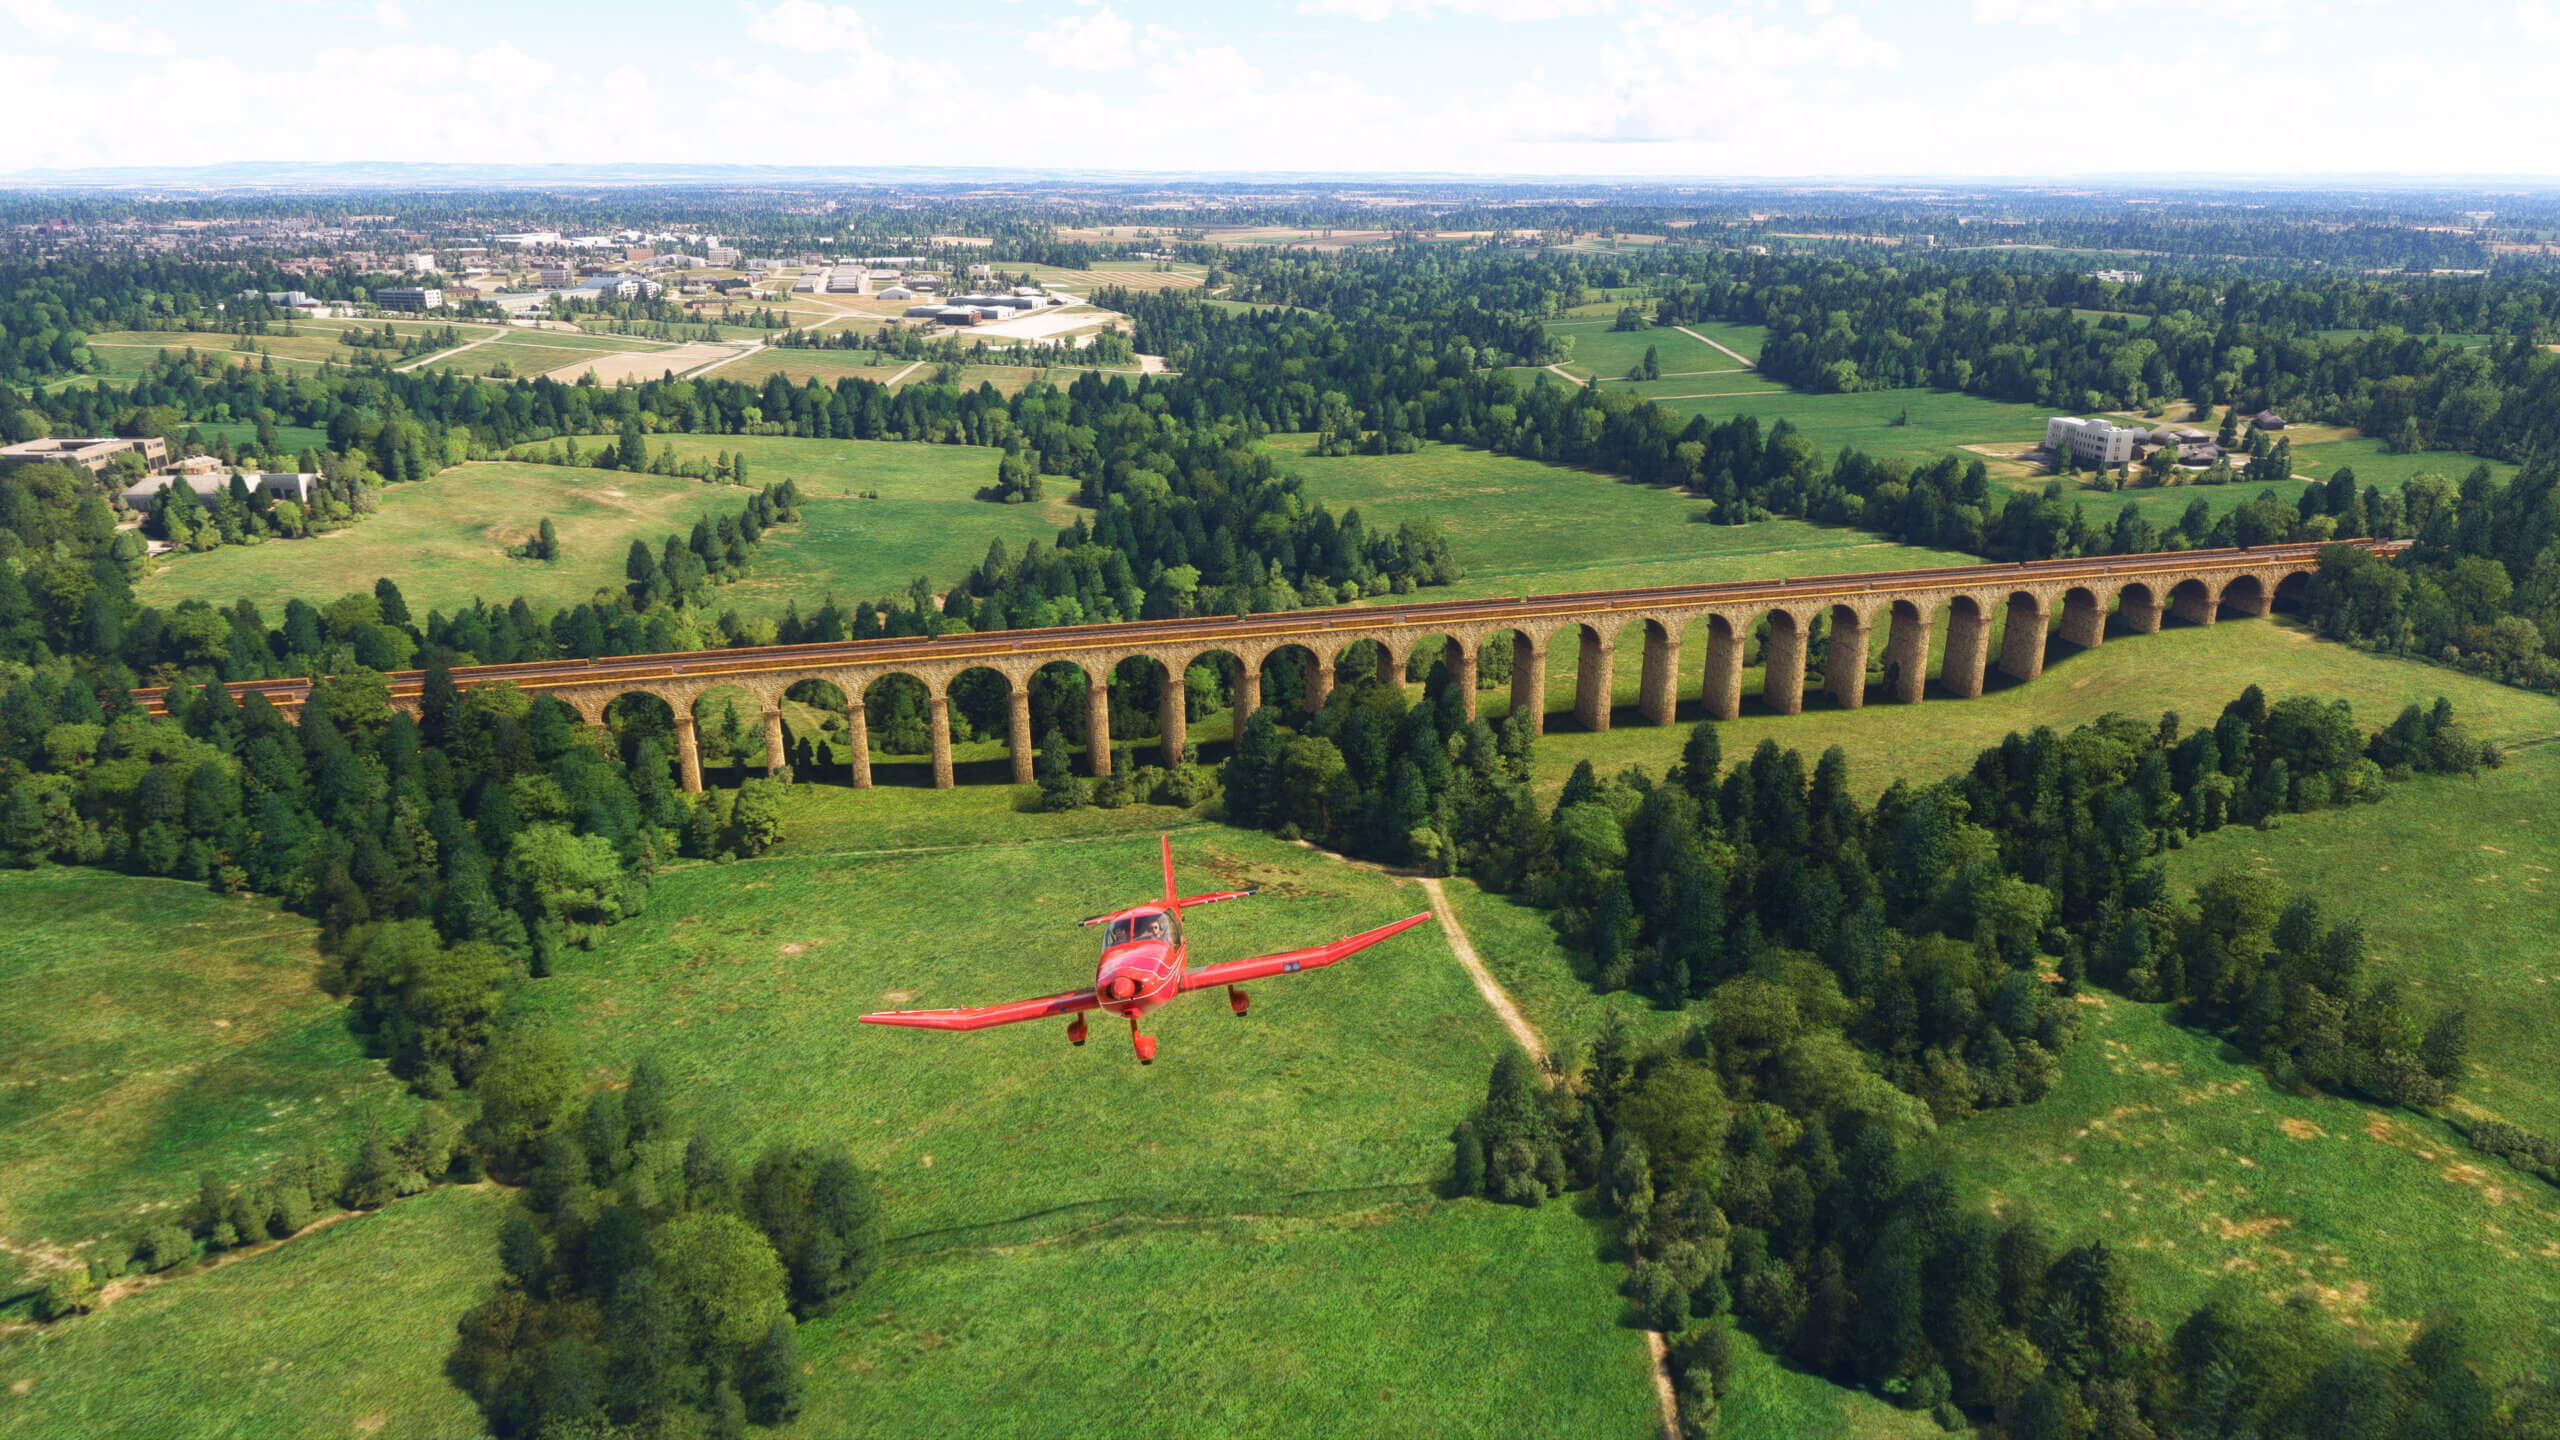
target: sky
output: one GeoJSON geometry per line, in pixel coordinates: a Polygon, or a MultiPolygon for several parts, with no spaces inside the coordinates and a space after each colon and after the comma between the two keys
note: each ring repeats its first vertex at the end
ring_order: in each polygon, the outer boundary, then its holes
{"type": "Polygon", "coordinates": [[[1366,0],[938,0],[900,5],[779,0],[0,0],[0,61],[18,98],[5,170],[271,162],[712,163],[1197,172],[1441,173],[1639,178],[2248,174],[2560,175],[2560,0],[1366,0]]]}

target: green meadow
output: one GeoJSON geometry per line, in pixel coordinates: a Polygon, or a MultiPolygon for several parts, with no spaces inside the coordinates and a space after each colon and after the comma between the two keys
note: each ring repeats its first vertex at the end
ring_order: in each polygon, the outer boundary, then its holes
{"type": "Polygon", "coordinates": [[[0,871],[0,910],[14,919],[0,939],[0,986],[11,999],[0,1011],[0,1296],[61,1260],[106,1253],[193,1199],[200,1172],[253,1181],[285,1154],[314,1138],[350,1148],[370,1114],[396,1134],[406,1128],[417,1105],[347,1029],[342,1006],[318,988],[314,925],[263,900],[221,899],[200,885],[86,869],[0,871]]]}
{"type": "MultiPolygon", "coordinates": [[[[800,524],[767,534],[746,577],[720,590],[715,604],[748,616],[777,616],[795,602],[805,614],[832,595],[846,604],[902,592],[921,574],[939,589],[952,584],[985,558],[991,541],[1001,540],[1015,553],[1032,540],[1051,545],[1078,514],[1062,497],[1014,506],[978,500],[976,491],[995,482],[997,451],[982,447],[879,441],[672,435],[652,438],[670,445],[680,460],[712,458],[722,451],[747,456],[751,485],[793,480],[805,496],[800,524]]],[[[1050,476],[1052,494],[1072,494],[1072,481],[1050,476]]]]}
{"type": "Polygon", "coordinates": [[[351,1435],[383,1440],[461,1440],[486,1434],[475,1407],[442,1373],[457,1318],[495,1281],[497,1227],[510,1199],[492,1187],[455,1187],[401,1200],[375,1213],[343,1219],[249,1258],[141,1288],[87,1317],[0,1338],[0,1436],[13,1440],[82,1440],[103,1436],[151,1437],[155,1440],[334,1440],[351,1435]]]}
{"type": "Polygon", "coordinates": [[[1269,442],[1284,467],[1303,476],[1313,497],[1340,510],[1357,507],[1372,530],[1426,519],[1440,526],[1466,571],[1458,585],[1432,588],[1422,599],[1456,599],[1974,563],[1974,557],[1882,540],[1871,534],[1784,519],[1733,527],[1707,523],[1704,504],[1678,493],[1631,483],[1611,476],[1451,445],[1430,444],[1410,455],[1315,457],[1312,435],[1281,435],[1269,442]]]}
{"type": "Polygon", "coordinates": [[[689,530],[695,519],[736,512],[746,501],[747,491],[683,478],[580,468],[498,462],[469,464],[383,491],[378,511],[327,535],[171,557],[136,589],[146,603],[165,606],[196,598],[221,606],[251,598],[272,622],[291,597],[323,602],[353,590],[369,590],[375,577],[394,577],[414,612],[451,611],[479,597],[500,605],[521,594],[537,607],[555,608],[587,599],[597,588],[620,588],[629,544],[637,538],[657,547],[666,533],[689,530]],[[553,519],[563,555],[551,563],[513,558],[506,552],[533,536],[543,518],[553,519]]]}

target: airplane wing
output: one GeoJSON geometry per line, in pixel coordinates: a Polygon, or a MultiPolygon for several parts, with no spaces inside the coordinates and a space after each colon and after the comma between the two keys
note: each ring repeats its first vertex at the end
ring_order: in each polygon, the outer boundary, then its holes
{"type": "Polygon", "coordinates": [[[858,1017],[864,1023],[942,1030],[971,1030],[1049,1018],[1098,1008],[1101,1001],[1089,986],[1078,991],[986,1007],[875,1012],[858,1017]]]}
{"type": "Polygon", "coordinates": [[[1270,976],[1327,966],[1432,919],[1426,912],[1327,945],[1217,964],[1189,972],[1181,986],[1185,992],[1244,982],[1270,976]]]}

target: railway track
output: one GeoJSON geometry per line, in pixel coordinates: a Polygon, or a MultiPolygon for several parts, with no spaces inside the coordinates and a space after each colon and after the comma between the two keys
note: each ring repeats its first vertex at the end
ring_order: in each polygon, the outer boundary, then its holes
{"type": "MultiPolygon", "coordinates": [[[[1755,601],[1853,598],[1893,592],[2188,574],[2201,570],[2298,563],[2315,559],[2324,542],[2251,548],[2153,553],[2133,556],[1946,567],[1388,605],[1008,631],[461,667],[451,674],[460,687],[512,681],[527,688],[751,675],[816,667],[1080,654],[1122,646],[1343,636],[1490,621],[1519,621],[1600,612],[1755,601]]],[[[258,692],[280,707],[298,706],[308,696],[311,680],[294,677],[232,684],[235,697],[258,692]]],[[[423,688],[424,670],[389,675],[394,699],[414,698],[423,688]]],[[[165,687],[134,691],[148,713],[165,713],[165,687]]],[[[2408,541],[2349,541],[2388,556],[2408,547],[2408,541]]]]}

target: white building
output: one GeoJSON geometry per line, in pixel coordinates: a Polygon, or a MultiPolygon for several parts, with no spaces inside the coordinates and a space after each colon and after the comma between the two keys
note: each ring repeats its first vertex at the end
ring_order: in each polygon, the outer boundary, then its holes
{"type": "Polygon", "coordinates": [[[540,231],[499,234],[492,236],[493,243],[506,247],[531,248],[561,245],[563,237],[559,231],[540,231]]]}
{"type": "Polygon", "coordinates": [[[372,293],[376,305],[385,310],[420,312],[441,308],[445,302],[444,293],[439,287],[387,287],[377,289],[372,293]]]}
{"type": "Polygon", "coordinates": [[[710,265],[717,267],[736,267],[740,260],[740,253],[736,247],[716,244],[706,246],[705,258],[710,265]]]}
{"type": "Polygon", "coordinates": [[[2131,463],[2135,444],[2146,438],[2149,432],[2139,427],[2120,427],[2104,419],[2055,417],[2048,420],[2044,448],[2057,457],[2067,450],[2078,464],[2092,468],[2114,468],[2131,463]]]}
{"type": "Polygon", "coordinates": [[[623,274],[607,274],[596,276],[567,292],[568,298],[617,301],[659,297],[663,288],[659,282],[635,275],[623,274]]]}
{"type": "Polygon", "coordinates": [[[432,273],[438,270],[435,254],[426,252],[416,252],[403,255],[403,267],[405,271],[413,273],[432,273]]]}
{"type": "MultiPolygon", "coordinates": [[[[215,503],[229,491],[234,472],[200,471],[184,474],[162,473],[149,476],[121,492],[126,507],[138,511],[148,510],[156,496],[170,485],[184,482],[200,497],[215,503]]],[[[262,491],[275,498],[304,504],[322,476],[308,472],[236,472],[252,492],[262,491]]]]}
{"type": "Polygon", "coordinates": [[[2103,269],[2093,272],[2091,278],[2103,282],[2121,284],[2139,284],[2143,278],[2143,272],[2130,270],[2114,269],[2103,269]]]}

